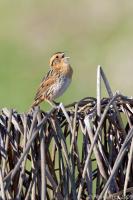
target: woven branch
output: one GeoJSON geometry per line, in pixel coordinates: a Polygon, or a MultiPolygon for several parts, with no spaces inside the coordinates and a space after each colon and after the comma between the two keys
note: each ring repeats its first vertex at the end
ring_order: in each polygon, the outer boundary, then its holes
{"type": "Polygon", "coordinates": [[[14,110],[2,109],[0,116],[0,178],[1,199],[38,199],[60,199],[73,199],[71,200],[90,199],[112,199],[116,197],[129,196],[133,195],[133,165],[132,161],[133,157],[133,107],[133,99],[124,96],[118,93],[113,96],[108,82],[101,68],[102,67],[98,67],[97,98],[88,97],[64,107],[62,103],[48,112],[44,112],[37,108],[30,114],[20,114],[14,110]],[[100,78],[103,78],[109,97],[101,99],[100,78]]]}

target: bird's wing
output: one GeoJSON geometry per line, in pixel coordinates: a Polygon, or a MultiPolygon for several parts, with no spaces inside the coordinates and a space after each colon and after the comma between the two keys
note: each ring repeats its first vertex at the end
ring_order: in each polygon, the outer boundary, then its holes
{"type": "Polygon", "coordinates": [[[54,71],[52,70],[50,70],[46,76],[46,77],[43,78],[41,83],[38,89],[34,99],[35,101],[40,98],[40,97],[45,96],[45,95],[52,84],[54,84],[56,80],[56,76],[54,71]]]}

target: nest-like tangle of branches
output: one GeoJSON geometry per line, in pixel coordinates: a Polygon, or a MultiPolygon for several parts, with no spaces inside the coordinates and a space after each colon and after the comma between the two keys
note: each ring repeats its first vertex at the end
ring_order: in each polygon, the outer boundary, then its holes
{"type": "Polygon", "coordinates": [[[0,116],[0,192],[0,196],[2,200],[23,199],[27,200],[30,199],[34,200],[45,199],[49,200],[54,199],[64,200],[102,199],[124,199],[132,199],[133,191],[133,163],[132,165],[133,154],[133,99],[117,94],[113,95],[108,81],[101,67],[102,66],[98,66],[97,75],[97,99],[89,97],[85,98],[80,101],[64,107],[62,103],[48,112],[41,111],[37,108],[30,113],[19,114],[14,110],[2,109],[0,116]],[[102,78],[109,97],[101,100],[101,78],[102,78]]]}
{"type": "Polygon", "coordinates": [[[13,110],[2,109],[0,116],[0,161],[1,165],[0,170],[0,181],[1,195],[3,199],[38,199],[93,199],[94,196],[97,199],[111,199],[116,196],[122,197],[124,195],[132,196],[133,178],[133,164],[132,160],[133,148],[133,99],[123,96],[119,94],[115,94],[112,98],[105,98],[101,100],[99,105],[95,98],[88,97],[65,107],[61,104],[49,112],[40,111],[39,107],[29,114],[20,114],[13,110]]]}

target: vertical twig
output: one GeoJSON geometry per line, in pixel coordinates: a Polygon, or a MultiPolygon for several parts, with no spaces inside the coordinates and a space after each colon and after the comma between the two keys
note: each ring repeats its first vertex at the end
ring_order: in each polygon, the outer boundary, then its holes
{"type": "Polygon", "coordinates": [[[97,114],[100,118],[101,114],[101,68],[100,64],[97,68],[97,114]]]}
{"type": "Polygon", "coordinates": [[[3,180],[1,168],[0,169],[0,191],[1,195],[0,195],[2,199],[2,200],[6,200],[6,198],[5,193],[3,180]]]}
{"type": "MultiPolygon", "coordinates": [[[[45,135],[42,133],[44,133],[44,129],[41,128],[40,133],[40,147],[41,163],[41,200],[47,199],[46,198],[46,165],[45,150],[45,135]]],[[[40,124],[41,119],[41,115],[39,111],[38,116],[38,121],[40,124]]]]}

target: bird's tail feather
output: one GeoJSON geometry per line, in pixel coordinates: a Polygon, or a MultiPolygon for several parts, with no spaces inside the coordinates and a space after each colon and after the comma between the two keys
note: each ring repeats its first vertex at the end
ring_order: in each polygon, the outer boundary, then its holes
{"type": "Polygon", "coordinates": [[[35,107],[39,105],[40,101],[39,100],[35,100],[30,107],[28,113],[30,113],[35,107]]]}

